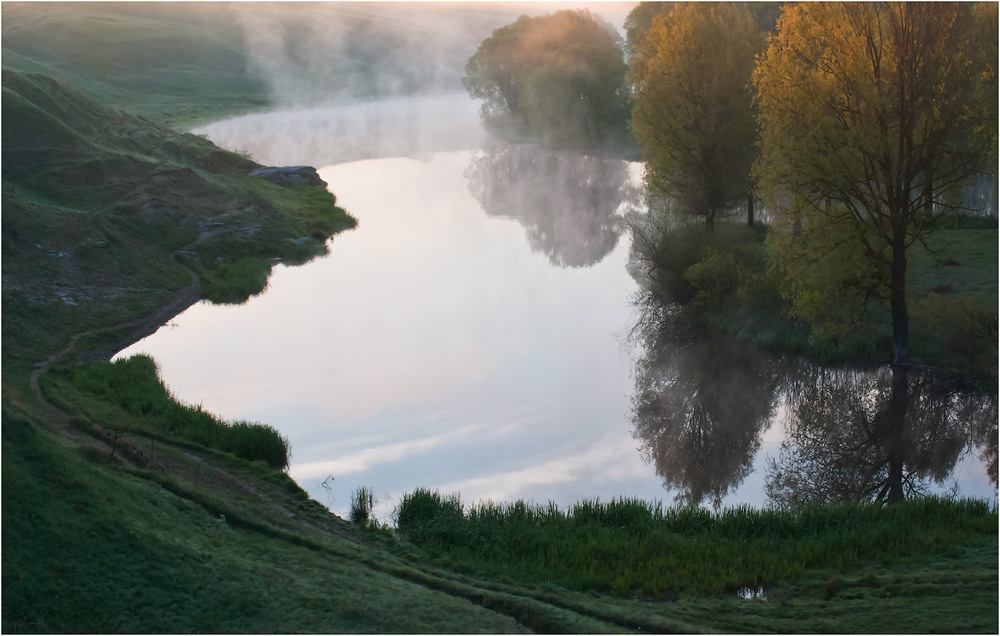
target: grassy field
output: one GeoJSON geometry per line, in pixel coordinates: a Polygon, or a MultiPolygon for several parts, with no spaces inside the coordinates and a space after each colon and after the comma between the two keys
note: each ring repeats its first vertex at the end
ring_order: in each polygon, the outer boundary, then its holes
{"type": "Polygon", "coordinates": [[[18,391],[5,391],[3,410],[3,627],[5,631],[194,632],[558,632],[681,631],[996,632],[997,512],[981,503],[918,499],[891,510],[870,506],[817,507],[797,512],[663,508],[643,502],[582,502],[566,512],[519,502],[463,508],[424,492],[424,507],[401,501],[396,528],[354,526],[328,513],[279,470],[162,432],[155,413],[105,399],[70,366],[44,375],[41,388],[56,410],[18,391]]]}
{"type": "MultiPolygon", "coordinates": [[[[684,306],[688,315],[712,330],[776,351],[803,355],[823,363],[883,364],[891,352],[891,323],[886,300],[873,299],[863,314],[849,323],[850,329],[826,333],[787,318],[788,306],[780,296],[780,286],[770,268],[765,242],[767,227],[758,225],[753,231],[738,223],[722,223],[708,236],[697,226],[664,234],[659,245],[647,245],[642,255],[659,269],[657,285],[669,290],[670,300],[684,306]]],[[[945,216],[927,236],[928,250],[916,244],[908,252],[907,293],[911,325],[910,346],[914,359],[952,375],[973,378],[987,387],[995,385],[997,352],[998,240],[996,217],[945,216]]]]}
{"type": "Polygon", "coordinates": [[[741,507],[714,512],[695,507],[665,507],[640,500],[582,501],[566,510],[519,501],[511,503],[478,503],[466,511],[456,496],[442,497],[436,492],[418,490],[404,497],[398,509],[398,530],[408,540],[458,565],[537,582],[553,581],[567,587],[663,600],[682,594],[706,595],[732,593],[802,576],[808,570],[848,571],[862,564],[949,550],[956,538],[970,534],[988,536],[996,527],[995,513],[985,503],[919,499],[888,509],[872,504],[815,505],[794,510],[741,507]]]}
{"type": "Polygon", "coordinates": [[[248,74],[241,26],[221,3],[194,3],[183,5],[167,3],[4,3],[3,7],[3,65],[31,72],[41,72],[72,85],[85,96],[109,107],[139,113],[165,125],[185,124],[239,112],[264,109],[271,101],[266,84],[248,74]]]}
{"type": "MultiPolygon", "coordinates": [[[[636,501],[582,502],[567,512],[523,502],[462,507],[458,500],[419,490],[398,508],[398,528],[342,521],[308,496],[282,469],[293,449],[266,423],[232,422],[172,399],[148,357],[110,364],[106,357],[200,297],[235,303],[264,288],[274,258],[298,263],[325,251],[325,238],[354,224],[324,188],[283,188],[246,174],[257,164],[169,126],[265,103],[264,90],[246,75],[238,34],[218,25],[217,7],[199,5],[179,14],[171,5],[4,3],[3,17],[2,535],[2,626],[4,632],[202,633],[221,632],[573,632],[997,632],[997,510],[979,503],[920,499],[895,508],[845,506],[786,511],[733,510],[714,513],[636,501]]],[[[951,284],[956,296],[991,292],[950,264],[924,283],[928,288],[951,284]]],[[[964,267],[981,268],[972,259],[955,257],[964,267]]]]}

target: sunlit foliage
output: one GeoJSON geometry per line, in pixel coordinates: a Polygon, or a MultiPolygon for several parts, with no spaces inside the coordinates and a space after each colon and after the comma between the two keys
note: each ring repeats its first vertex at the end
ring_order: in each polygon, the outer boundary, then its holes
{"type": "Polygon", "coordinates": [[[970,5],[948,3],[850,4],[801,4],[786,9],[754,76],[760,115],[763,154],[757,168],[763,197],[775,217],[772,247],[789,282],[797,313],[809,321],[823,321],[843,297],[876,292],[891,298],[895,346],[901,354],[909,346],[905,296],[907,247],[922,242],[937,209],[982,166],[990,146],[975,132],[984,128],[983,109],[975,100],[984,79],[970,5]],[[847,276],[833,277],[831,273],[848,271],[847,276]]]}
{"type": "Polygon", "coordinates": [[[750,11],[733,5],[710,3],[680,3],[668,13],[657,15],[641,40],[631,69],[633,130],[646,164],[646,184],[650,190],[676,200],[679,214],[701,218],[711,227],[717,218],[746,200],[751,190],[750,173],[756,154],[755,140],[756,128],[748,84],[754,65],[754,56],[763,48],[764,40],[750,11]]]}
{"type": "Polygon", "coordinates": [[[620,36],[611,25],[589,11],[564,10],[540,17],[523,16],[515,22],[495,30],[468,61],[463,84],[471,96],[482,101],[481,113],[485,123],[502,136],[515,139],[528,138],[556,146],[589,147],[622,142],[626,134],[627,102],[624,81],[626,69],[620,36]]]}
{"type": "MultiPolygon", "coordinates": [[[[672,2],[645,1],[639,3],[630,11],[624,23],[626,34],[627,50],[630,56],[638,53],[640,42],[652,26],[652,22],[657,15],[669,13],[677,3],[672,2]]],[[[756,2],[730,3],[746,8],[754,17],[760,30],[764,32],[773,32],[780,13],[781,2],[756,2]]]]}
{"type": "Polygon", "coordinates": [[[903,499],[903,466],[910,328],[907,294],[907,250],[917,243],[924,243],[938,210],[986,165],[991,144],[984,134],[983,82],[991,81],[983,66],[971,5],[948,3],[875,3],[808,4],[786,8],[753,76],[760,116],[762,156],[756,168],[762,192],[776,220],[771,242],[778,266],[792,282],[797,312],[811,321],[823,321],[832,296],[857,287],[888,297],[891,316],[893,379],[889,413],[889,501],[903,499]],[[829,277],[823,272],[839,272],[844,265],[852,271],[849,277],[829,277]]]}

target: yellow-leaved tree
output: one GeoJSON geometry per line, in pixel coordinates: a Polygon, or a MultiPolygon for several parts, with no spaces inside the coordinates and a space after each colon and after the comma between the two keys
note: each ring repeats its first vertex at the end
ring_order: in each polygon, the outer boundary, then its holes
{"type": "Polygon", "coordinates": [[[669,12],[656,15],[638,43],[638,54],[633,56],[630,80],[633,86],[632,128],[646,164],[646,184],[651,193],[673,200],[682,214],[702,218],[710,228],[718,217],[744,203],[751,189],[750,172],[756,153],[756,126],[749,83],[757,53],[762,50],[765,41],[752,14],[744,7],[726,3],[677,3],[669,12]]]}
{"type": "Polygon", "coordinates": [[[990,110],[982,105],[983,84],[997,81],[979,53],[983,36],[996,41],[996,27],[977,30],[974,5],[958,3],[861,3],[805,3],[786,6],[753,75],[760,128],[762,154],[755,167],[759,191],[774,220],[768,239],[779,270],[789,283],[787,290],[797,315],[817,323],[847,307],[858,307],[872,294],[887,298],[891,315],[893,387],[888,416],[889,500],[902,499],[903,442],[909,358],[909,319],[906,295],[907,254],[910,247],[922,245],[935,215],[950,206],[956,192],[989,165],[993,142],[983,131],[997,124],[983,119],[990,110]]]}

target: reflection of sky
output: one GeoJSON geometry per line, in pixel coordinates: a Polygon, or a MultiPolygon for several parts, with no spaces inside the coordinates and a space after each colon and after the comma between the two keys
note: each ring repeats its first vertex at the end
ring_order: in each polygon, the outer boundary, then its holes
{"type": "Polygon", "coordinates": [[[388,510],[401,494],[419,486],[461,491],[463,500],[524,498],[569,504],[586,497],[637,496],[663,498],[658,476],[637,455],[628,420],[631,363],[619,337],[630,324],[629,298],[635,288],[625,269],[628,246],[623,242],[596,267],[560,270],[529,248],[522,227],[514,220],[487,217],[469,192],[463,174],[473,154],[456,151],[421,159],[376,160],[331,166],[320,170],[341,204],[359,219],[358,229],[335,237],[329,256],[300,267],[276,266],[267,292],[238,308],[196,304],[163,330],[123,352],[149,351],[157,359],[166,384],[182,399],[228,418],[271,423],[289,437],[293,448],[292,474],[317,500],[329,503],[320,482],[334,475],[334,511],[345,512],[353,487],[366,484],[378,494],[391,493],[388,510]]]}
{"type": "MultiPolygon", "coordinates": [[[[629,300],[636,287],[625,268],[629,247],[624,239],[604,260],[591,268],[561,269],[530,249],[522,226],[512,219],[485,216],[462,177],[473,155],[465,150],[412,159],[384,159],[328,166],[320,171],[342,205],[359,219],[358,229],[336,236],[329,256],[300,267],[276,266],[267,291],[240,307],[197,304],[150,337],[122,353],[149,352],[157,359],[165,382],[182,401],[201,405],[225,418],[267,422],[289,437],[293,451],[291,475],[316,499],[344,516],[356,486],[369,486],[381,500],[376,515],[386,520],[402,494],[421,486],[461,495],[463,501],[524,499],[566,507],[584,498],[630,496],[672,503],[674,492],[665,492],[654,468],[641,460],[628,416],[633,383],[629,355],[621,339],[633,320],[629,300]],[[321,485],[330,474],[335,478],[329,493],[321,485]]],[[[783,431],[781,417],[764,431],[752,474],[722,503],[767,505],[763,489],[766,456],[777,457],[783,431]]],[[[960,466],[964,494],[986,498],[995,496],[980,464],[973,458],[960,466]]]]}

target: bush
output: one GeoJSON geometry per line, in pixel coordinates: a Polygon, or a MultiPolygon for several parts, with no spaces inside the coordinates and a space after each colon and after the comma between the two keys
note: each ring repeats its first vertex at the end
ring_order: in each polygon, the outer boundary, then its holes
{"type": "Polygon", "coordinates": [[[263,461],[270,467],[284,470],[288,468],[291,456],[290,445],[286,436],[281,435],[275,428],[267,424],[240,421],[227,425],[219,422],[219,429],[222,433],[217,443],[220,450],[225,451],[246,459],[263,461]]]}
{"type": "Polygon", "coordinates": [[[207,270],[203,273],[202,283],[205,297],[213,302],[223,304],[239,304],[244,302],[249,298],[262,292],[267,288],[268,280],[273,263],[269,259],[248,257],[236,260],[230,263],[222,263],[211,269],[207,270]]]}
{"type": "Polygon", "coordinates": [[[780,300],[767,269],[766,253],[761,236],[762,228],[751,228],[739,223],[721,222],[711,229],[701,223],[683,223],[672,221],[673,214],[669,208],[663,211],[631,216],[627,221],[633,237],[633,258],[648,275],[647,285],[657,297],[683,305],[692,305],[703,310],[716,310],[730,307],[736,303],[773,308],[780,300]]]}

